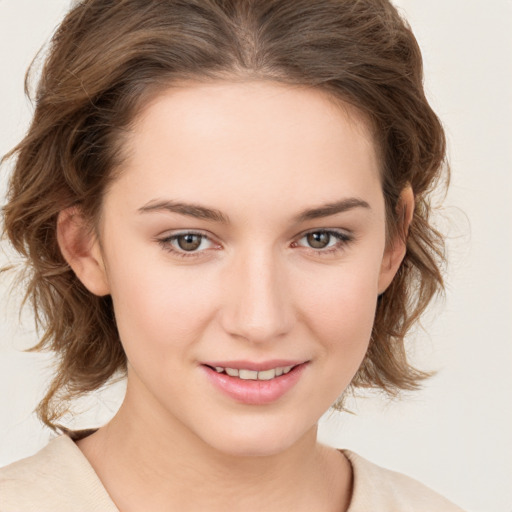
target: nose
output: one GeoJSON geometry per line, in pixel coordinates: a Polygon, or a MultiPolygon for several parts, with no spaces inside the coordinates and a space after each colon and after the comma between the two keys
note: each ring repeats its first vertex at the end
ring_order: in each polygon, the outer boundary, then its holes
{"type": "Polygon", "coordinates": [[[242,338],[255,343],[263,343],[279,339],[291,331],[294,321],[293,295],[290,290],[287,281],[286,265],[268,251],[248,252],[237,257],[226,273],[224,283],[224,299],[221,314],[221,322],[224,330],[232,336],[242,338]]]}

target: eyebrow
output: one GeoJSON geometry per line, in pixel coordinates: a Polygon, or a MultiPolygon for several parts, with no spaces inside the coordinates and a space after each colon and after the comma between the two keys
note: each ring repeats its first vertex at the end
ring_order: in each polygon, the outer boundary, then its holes
{"type": "Polygon", "coordinates": [[[157,212],[164,211],[175,213],[205,220],[209,220],[226,224],[229,223],[229,219],[223,213],[218,210],[209,208],[195,204],[176,202],[168,200],[155,200],[150,202],[138,209],[139,213],[157,212]]]}
{"type": "MultiPolygon", "coordinates": [[[[229,224],[229,218],[219,210],[209,208],[196,204],[176,202],[168,200],[153,200],[138,209],[138,213],[161,212],[161,211],[175,213],[204,220],[209,220],[225,224],[229,224]]],[[[307,209],[295,216],[294,221],[298,223],[334,215],[358,208],[372,209],[366,201],[356,198],[348,198],[333,203],[329,203],[316,208],[307,209]]]]}
{"type": "Polygon", "coordinates": [[[305,210],[295,217],[295,221],[299,223],[310,220],[326,217],[358,208],[371,209],[370,205],[365,201],[358,198],[348,198],[336,202],[327,204],[319,207],[305,210]]]}

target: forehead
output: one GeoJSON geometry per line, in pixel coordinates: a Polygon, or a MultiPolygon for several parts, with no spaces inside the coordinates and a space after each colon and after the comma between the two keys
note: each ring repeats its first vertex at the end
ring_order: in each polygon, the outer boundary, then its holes
{"type": "Polygon", "coordinates": [[[360,195],[380,186],[377,156],[368,123],[354,108],[335,101],[325,93],[315,89],[260,81],[242,82],[191,83],[170,88],[156,95],[137,116],[125,144],[126,156],[120,179],[121,185],[136,190],[140,199],[155,199],[155,194],[168,194],[177,199],[176,195],[194,193],[194,199],[209,202],[229,198],[231,204],[246,201],[258,192],[260,203],[276,201],[285,194],[300,201],[327,202],[345,195],[360,195]]]}
{"type": "MultiPolygon", "coordinates": [[[[225,129],[217,132],[219,140],[223,133],[228,133],[232,138],[237,132],[240,137],[252,138],[255,144],[262,141],[257,135],[266,135],[271,127],[287,129],[280,136],[317,142],[320,137],[327,142],[340,135],[340,128],[348,124],[351,131],[356,132],[368,145],[373,147],[373,136],[368,119],[353,106],[320,89],[305,86],[285,84],[268,80],[220,81],[205,82],[179,82],[168,88],[149,95],[149,100],[144,103],[135,119],[132,135],[141,140],[149,125],[164,124],[169,128],[172,122],[182,136],[189,134],[199,142],[211,136],[215,129],[225,129]],[[243,126],[243,131],[237,130],[243,126]]],[[[343,135],[347,135],[348,131],[343,129],[343,135]]]]}

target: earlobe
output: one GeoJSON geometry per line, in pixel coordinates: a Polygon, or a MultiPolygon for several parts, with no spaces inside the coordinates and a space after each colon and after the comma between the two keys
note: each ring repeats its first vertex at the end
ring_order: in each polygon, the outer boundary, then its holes
{"type": "Polygon", "coordinates": [[[379,277],[378,290],[379,295],[385,291],[391,283],[406,253],[406,242],[409,229],[413,217],[415,204],[413,189],[409,185],[402,190],[397,206],[398,228],[394,238],[389,241],[385,250],[379,277]]]}
{"type": "Polygon", "coordinates": [[[99,296],[108,295],[110,292],[101,249],[97,239],[81,214],[78,208],[70,207],[60,212],[57,221],[57,239],[61,253],[83,285],[92,293],[99,296]]]}

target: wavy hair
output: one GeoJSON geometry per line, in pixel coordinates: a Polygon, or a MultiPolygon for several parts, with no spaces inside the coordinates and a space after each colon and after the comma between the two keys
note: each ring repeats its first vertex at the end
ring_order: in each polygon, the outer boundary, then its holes
{"type": "Polygon", "coordinates": [[[34,350],[49,349],[57,354],[59,362],[55,377],[37,410],[41,420],[55,430],[73,398],[99,388],[117,373],[126,371],[126,357],[118,335],[111,298],[94,296],[79,282],[60,252],[56,235],[56,221],[59,211],[76,204],[93,225],[101,209],[103,194],[112,180],[121,158],[123,135],[143,105],[158,92],[183,80],[256,79],[312,87],[355,107],[370,122],[381,158],[382,187],[385,198],[388,234],[396,234],[401,224],[397,207],[401,191],[410,184],[417,202],[408,234],[406,255],[391,286],[379,298],[368,352],[352,383],[352,388],[365,387],[379,388],[392,395],[403,389],[415,389],[428,374],[413,368],[406,359],[405,335],[443,285],[441,269],[444,262],[443,237],[431,226],[430,192],[448,175],[443,128],[424,95],[421,53],[411,29],[388,0],[136,0],[84,0],[75,4],[52,37],[36,91],[34,116],[26,137],[4,158],[15,161],[3,210],[4,233],[24,260],[25,298],[33,306],[41,337],[34,350]]]}

